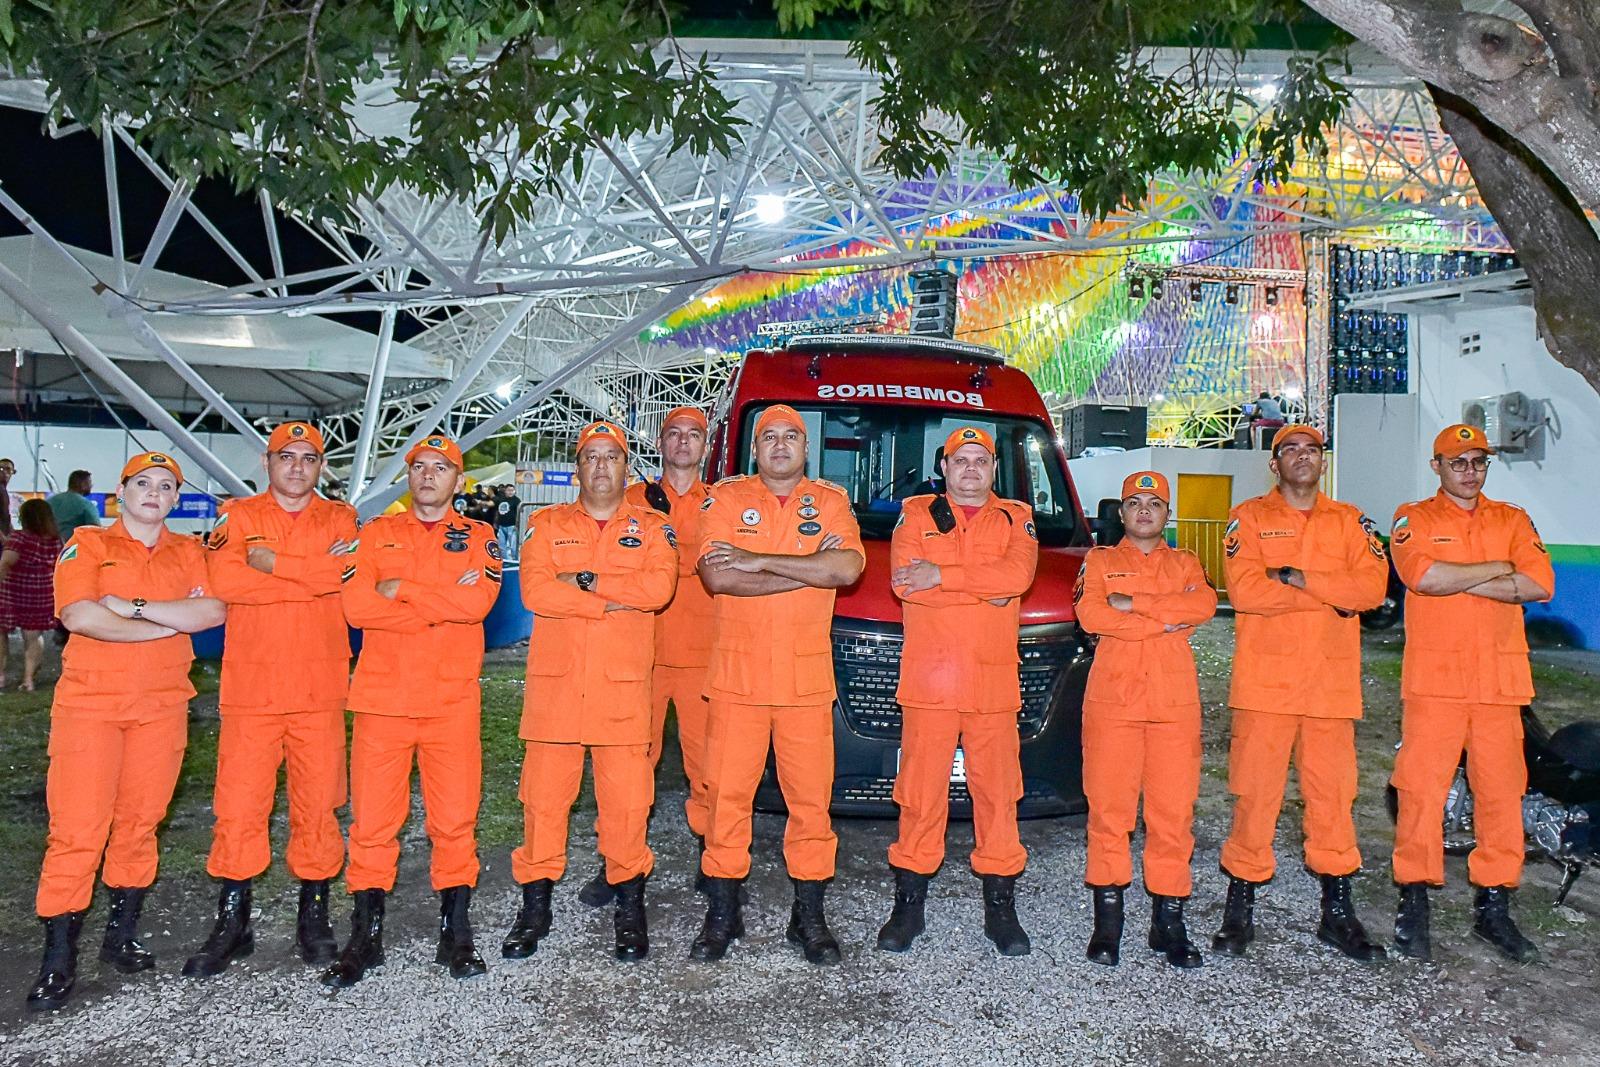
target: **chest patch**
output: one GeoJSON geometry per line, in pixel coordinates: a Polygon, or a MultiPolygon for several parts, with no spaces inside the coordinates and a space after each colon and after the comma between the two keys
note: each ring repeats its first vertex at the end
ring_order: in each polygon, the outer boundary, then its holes
{"type": "Polygon", "coordinates": [[[741,516],[741,521],[743,525],[753,527],[759,525],[762,517],[760,511],[754,508],[749,508],[744,511],[741,516]]]}
{"type": "Polygon", "coordinates": [[[816,508],[809,506],[804,506],[799,509],[798,514],[802,519],[813,519],[817,517],[819,513],[816,508]]]}
{"type": "Polygon", "coordinates": [[[820,523],[809,521],[800,524],[798,528],[799,533],[806,536],[813,536],[820,533],[822,529],[820,523]]]}
{"type": "Polygon", "coordinates": [[[628,548],[639,548],[642,544],[642,540],[636,536],[628,535],[623,537],[619,538],[618,543],[620,546],[628,548]]]}
{"type": "Polygon", "coordinates": [[[468,542],[470,535],[470,529],[465,527],[458,527],[452,524],[446,527],[444,550],[453,553],[463,553],[468,551],[468,542]]]}

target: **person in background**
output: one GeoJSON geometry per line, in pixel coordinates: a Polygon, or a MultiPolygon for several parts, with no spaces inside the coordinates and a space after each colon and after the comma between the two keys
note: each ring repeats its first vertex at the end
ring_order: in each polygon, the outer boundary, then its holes
{"type": "Polygon", "coordinates": [[[516,559],[519,547],[518,540],[518,516],[520,502],[518,498],[515,485],[509,483],[495,487],[493,499],[492,522],[501,546],[502,552],[507,559],[516,559]]]}
{"type": "Polygon", "coordinates": [[[0,543],[4,543],[13,531],[8,485],[11,478],[15,475],[16,469],[14,462],[8,458],[0,458],[0,543]]]}
{"type": "Polygon", "coordinates": [[[81,526],[100,526],[100,514],[93,502],[87,498],[92,489],[92,476],[88,470],[74,470],[69,476],[66,490],[49,497],[48,506],[53,514],[60,538],[64,541],[69,540],[74,531],[81,526]]]}
{"type": "Polygon", "coordinates": [[[43,634],[56,626],[52,585],[56,559],[62,546],[51,508],[45,501],[36,499],[24,502],[20,511],[21,528],[6,542],[0,556],[0,688],[4,688],[7,645],[11,629],[21,631],[24,666],[20,690],[30,692],[35,689],[36,674],[43,657],[43,634]]]}

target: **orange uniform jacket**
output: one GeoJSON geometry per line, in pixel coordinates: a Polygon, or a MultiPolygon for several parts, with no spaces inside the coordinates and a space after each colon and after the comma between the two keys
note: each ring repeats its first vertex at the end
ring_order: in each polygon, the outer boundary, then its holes
{"type": "MultiPolygon", "coordinates": [[[[835,590],[806,587],[771,595],[752,597],[714,596],[713,650],[707,683],[707,697],[746,705],[811,706],[832,702],[836,695],[830,634],[835,590]]],[[[757,476],[736,476],[717,483],[706,499],[696,560],[703,556],[714,540],[762,554],[809,555],[830,534],[843,538],[840,548],[864,554],[858,526],[844,491],[833,483],[803,478],[783,505],[757,476]]]]}
{"type": "Polygon", "coordinates": [[[1229,598],[1236,611],[1236,642],[1229,705],[1240,709],[1324,718],[1361,718],[1360,636],[1358,614],[1382,602],[1388,574],[1385,552],[1370,522],[1357,509],[1319,493],[1309,514],[1294,508],[1276,489],[1233,508],[1225,539],[1225,571],[1229,598]],[[1286,565],[1305,572],[1305,590],[1281,583],[1266,573],[1286,565]]]}
{"type": "MultiPolygon", "coordinates": [[[[79,714],[106,720],[137,720],[149,712],[183,708],[196,693],[188,677],[194,653],[189,635],[180,633],[153,641],[126,643],[101,641],[81,634],[72,634],[63,652],[62,672],[54,693],[54,714],[79,714]]],[[[210,596],[204,547],[198,539],[163,529],[153,550],[131,537],[119,521],[107,528],[79,527],[60,555],[54,578],[54,595],[58,613],[70,604],[111,594],[127,599],[170,600],[184,599],[197,587],[210,596]]]]}
{"type": "Polygon", "coordinates": [[[591,745],[648,745],[651,739],[650,693],[655,613],[673,597],[679,566],[675,533],[663,515],[651,508],[625,502],[602,529],[579,502],[543,508],[529,517],[521,552],[520,579],[523,601],[537,616],[531,641],[520,735],[526,741],[591,745]],[[584,591],[558,579],[558,573],[590,571],[596,575],[596,591],[584,591]],[[622,603],[635,610],[606,612],[607,602],[622,603]]]}
{"type": "Polygon", "coordinates": [[[1021,707],[1017,646],[1021,596],[1033,582],[1039,552],[1029,505],[992,496],[971,518],[941,495],[908,497],[891,541],[891,568],[900,568],[919,558],[940,566],[941,584],[931,589],[908,594],[897,590],[904,604],[904,642],[897,699],[902,706],[972,711],[1015,712],[1021,707]],[[947,532],[940,532],[934,508],[946,513],[947,532]],[[1007,599],[1003,606],[991,600],[1007,599]]]}
{"type": "MultiPolygon", "coordinates": [[[[710,658],[713,603],[698,575],[695,549],[699,544],[701,508],[710,489],[698,480],[687,493],[680,495],[663,479],[658,484],[670,506],[669,520],[681,548],[676,591],[667,607],[654,617],[655,665],[670,667],[705,668],[710,658]]],[[[649,483],[637,482],[627,488],[626,502],[641,508],[653,507],[645,496],[649,483]]]]}
{"type": "Polygon", "coordinates": [[[1085,558],[1075,596],[1078,619],[1085,630],[1100,635],[1085,694],[1085,711],[1106,717],[1149,722],[1177,721],[1199,715],[1199,698],[1196,667],[1186,631],[1166,632],[1166,625],[1200,625],[1214,616],[1218,600],[1195,554],[1161,544],[1147,554],[1126,540],[1115,546],[1093,548],[1085,558]],[[1132,610],[1126,613],[1110,607],[1106,598],[1116,592],[1132,597],[1132,610]]]}
{"type": "Polygon", "coordinates": [[[1402,697],[1519,706],[1529,702],[1534,695],[1522,607],[1464,593],[1429,597],[1414,590],[1434,562],[1465,563],[1506,560],[1548,592],[1554,593],[1554,575],[1549,556],[1528,514],[1517,506],[1481,497],[1472,511],[1457,506],[1442,491],[1431,498],[1398,508],[1390,541],[1398,573],[1411,591],[1406,600],[1406,639],[1402,679],[1402,697]]]}
{"type": "Polygon", "coordinates": [[[350,674],[348,632],[340,597],[340,576],[349,558],[327,554],[334,541],[354,542],[357,535],[356,512],[350,505],[316,496],[297,516],[285,511],[269,492],[225,503],[208,540],[208,568],[214,594],[229,605],[219,702],[223,712],[289,712],[344,710],[350,674]],[[271,548],[276,555],[272,574],[263,573],[247,563],[248,550],[255,547],[271,548]],[[294,668],[284,669],[288,650],[294,668]]]}
{"type": "Polygon", "coordinates": [[[484,648],[482,622],[499,594],[502,568],[500,548],[492,526],[451,513],[430,527],[408,512],[374,518],[364,527],[343,573],[342,598],[347,621],[364,631],[362,649],[350,688],[349,707],[354,712],[419,718],[478,711],[480,704],[479,676],[484,648]],[[375,591],[380,580],[401,579],[394,600],[375,591]],[[481,572],[474,585],[457,585],[459,577],[471,568],[481,572]]]}

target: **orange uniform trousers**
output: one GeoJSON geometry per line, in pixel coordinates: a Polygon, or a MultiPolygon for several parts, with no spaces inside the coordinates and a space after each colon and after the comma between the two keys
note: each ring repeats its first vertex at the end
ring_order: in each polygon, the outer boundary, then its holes
{"type": "Polygon", "coordinates": [[[335,878],[344,861],[345,844],[335,812],[346,800],[344,712],[335,710],[291,713],[224,713],[221,718],[217,775],[213,803],[216,822],[206,871],[215,878],[235,880],[254,879],[270,866],[271,848],[268,827],[276,793],[279,767],[287,762],[288,840],[285,859],[292,876],[306,881],[335,878]]]}
{"type": "Polygon", "coordinates": [[[1444,885],[1442,810],[1464,747],[1472,795],[1476,845],[1468,859],[1469,881],[1481,887],[1516,887],[1520,881],[1525,851],[1522,800],[1528,786],[1520,709],[1515,706],[1405,699],[1402,721],[1402,741],[1391,780],[1399,797],[1393,865],[1395,882],[1444,885]]]}
{"type": "Polygon", "coordinates": [[[158,865],[157,827],[165,817],[178,777],[187,740],[187,705],[151,712],[147,718],[112,720],[89,716],[53,715],[51,720],[46,795],[49,817],[47,843],[36,895],[36,913],[47,918],[89,908],[97,869],[109,887],[144,888],[154,883],[158,865]]]}
{"type": "Polygon", "coordinates": [[[1193,811],[1199,792],[1201,772],[1201,740],[1198,710],[1192,718],[1173,721],[1141,721],[1086,714],[1083,723],[1083,786],[1088,803],[1086,884],[1090,886],[1128,886],[1132,880],[1130,839],[1135,828],[1142,791],[1145,834],[1143,869],[1145,889],[1152,895],[1185,898],[1192,893],[1193,811]]]}
{"type": "Polygon", "coordinates": [[[707,667],[676,667],[657,664],[652,673],[652,707],[650,759],[653,767],[658,765],[661,757],[668,703],[674,708],[685,777],[690,791],[684,805],[689,827],[694,834],[705,837],[709,820],[705,768],[705,751],[709,704],[704,694],[707,667]]]}
{"type": "Polygon", "coordinates": [[[399,858],[398,836],[410,811],[412,758],[418,768],[425,813],[425,827],[431,846],[430,881],[435,890],[476,883],[479,870],[475,833],[482,788],[480,717],[477,712],[427,717],[355,713],[350,760],[352,813],[346,881],[351,893],[374,888],[392,890],[399,858]]]}
{"type": "Polygon", "coordinates": [[[1221,865],[1228,874],[1253,883],[1271,880],[1276,866],[1273,843],[1291,759],[1298,770],[1304,807],[1304,857],[1306,866],[1317,875],[1346,876],[1359,869],[1361,862],[1352,813],[1358,782],[1354,740],[1355,720],[1233,709],[1228,788],[1235,798],[1231,832],[1221,851],[1221,865]]]}
{"type": "Polygon", "coordinates": [[[753,803],[770,747],[775,754],[779,784],[788,810],[783,852],[790,877],[800,880],[825,880],[834,876],[837,841],[829,817],[834,767],[831,702],[811,705],[783,706],[743,704],[712,698],[709,702],[706,766],[708,784],[709,820],[702,870],[709,877],[742,879],[749,874],[753,803]]]}
{"type": "Polygon", "coordinates": [[[952,763],[958,743],[962,749],[968,789],[972,799],[975,846],[969,857],[972,870],[979,875],[1016,876],[1026,866],[1027,854],[1020,841],[1017,822],[1017,805],[1023,794],[1019,734],[1015,712],[970,712],[910,706],[904,710],[901,760],[893,795],[899,810],[899,834],[887,852],[890,865],[927,876],[936,873],[944,859],[952,763]]]}
{"type": "Polygon", "coordinates": [[[513,878],[519,883],[562,878],[566,867],[570,812],[579,795],[586,749],[593,767],[597,809],[596,828],[599,852],[606,862],[606,879],[616,885],[653,871],[653,854],[647,843],[647,824],[654,797],[653,767],[647,745],[586,746],[574,743],[527,742],[519,792],[524,810],[524,837],[522,846],[511,852],[513,878]]]}

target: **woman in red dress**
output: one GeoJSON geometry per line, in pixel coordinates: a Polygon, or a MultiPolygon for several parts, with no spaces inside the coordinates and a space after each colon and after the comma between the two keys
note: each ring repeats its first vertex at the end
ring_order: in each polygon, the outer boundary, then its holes
{"type": "Polygon", "coordinates": [[[0,688],[4,685],[7,648],[10,632],[18,628],[22,633],[23,671],[21,691],[35,690],[35,677],[43,656],[43,635],[56,627],[53,591],[53,572],[62,547],[53,513],[44,499],[31,499],[22,504],[19,515],[21,528],[6,540],[0,556],[0,688]]]}

